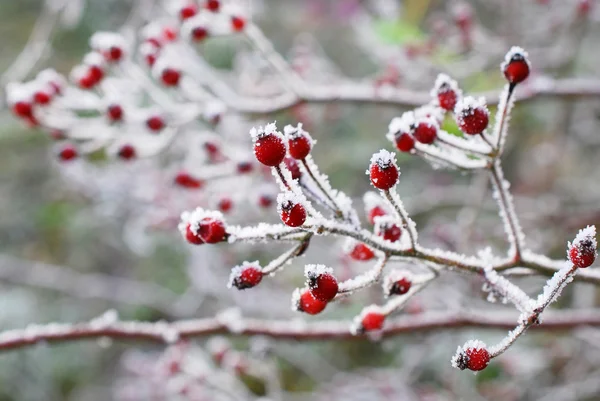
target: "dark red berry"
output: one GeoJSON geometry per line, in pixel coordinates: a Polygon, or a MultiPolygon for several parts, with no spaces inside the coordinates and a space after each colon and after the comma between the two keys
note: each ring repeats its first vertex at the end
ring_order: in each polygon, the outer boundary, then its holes
{"type": "Polygon", "coordinates": [[[187,224],[185,233],[185,237],[188,242],[192,244],[199,245],[204,243],[204,242],[200,236],[194,233],[191,229],[191,225],[187,224]]]}
{"type": "Polygon", "coordinates": [[[486,368],[490,360],[490,356],[488,350],[485,348],[468,348],[464,351],[467,358],[467,362],[466,366],[469,370],[476,371],[480,371],[486,368]]]}
{"type": "Polygon", "coordinates": [[[171,27],[165,27],[163,30],[163,37],[168,41],[173,41],[177,39],[177,31],[175,28],[171,27]]]}
{"type": "Polygon", "coordinates": [[[296,227],[300,226],[305,223],[306,217],[306,211],[304,206],[300,203],[296,203],[290,200],[284,200],[280,205],[280,217],[283,223],[288,226],[292,227],[296,227]]]}
{"type": "Polygon", "coordinates": [[[232,28],[235,32],[239,32],[243,30],[245,26],[246,22],[244,18],[233,16],[231,17],[231,22],[232,28]]]}
{"type": "Polygon", "coordinates": [[[352,259],[359,261],[367,261],[373,259],[375,255],[373,251],[369,247],[363,243],[356,243],[351,250],[349,254],[352,259]]]}
{"type": "Polygon", "coordinates": [[[241,174],[245,174],[250,172],[253,170],[253,166],[251,162],[249,161],[240,161],[239,163],[238,161],[236,168],[237,172],[241,174]]]}
{"type": "Polygon", "coordinates": [[[78,156],[78,152],[76,148],[72,145],[66,145],[66,146],[62,148],[59,152],[58,156],[60,160],[65,161],[70,161],[76,159],[78,156]]]}
{"type": "Polygon", "coordinates": [[[304,159],[311,152],[312,142],[308,136],[300,134],[301,135],[295,136],[290,138],[288,143],[289,147],[289,153],[292,158],[300,160],[304,159]]]}
{"type": "Polygon", "coordinates": [[[180,9],[179,13],[180,19],[185,20],[192,17],[196,15],[198,10],[196,5],[192,3],[190,3],[180,9]]]}
{"type": "Polygon", "coordinates": [[[181,77],[181,72],[173,68],[166,68],[162,71],[161,78],[162,82],[167,86],[177,86],[179,82],[181,77]]]}
{"type": "Polygon", "coordinates": [[[437,126],[432,120],[428,119],[426,120],[422,120],[417,122],[414,129],[413,134],[415,139],[420,142],[424,144],[430,144],[434,142],[437,136],[437,126]]]}
{"type": "Polygon", "coordinates": [[[218,203],[218,209],[224,213],[226,213],[230,211],[232,209],[233,205],[233,201],[229,198],[225,197],[225,198],[220,199],[218,203]]]}
{"type": "Polygon", "coordinates": [[[389,294],[392,295],[403,295],[407,293],[410,289],[412,284],[410,280],[408,278],[404,277],[397,280],[390,286],[389,290],[389,294]]]}
{"type": "Polygon", "coordinates": [[[244,263],[243,265],[235,267],[232,271],[230,278],[229,287],[235,287],[240,290],[242,290],[254,287],[259,284],[262,279],[263,273],[259,265],[255,264],[244,263]]]}
{"type": "Polygon", "coordinates": [[[404,152],[409,152],[414,148],[415,140],[413,136],[411,134],[407,133],[399,133],[401,134],[395,136],[395,140],[396,148],[401,151],[404,152]]]}
{"type": "Polygon", "coordinates": [[[220,220],[212,217],[205,217],[199,222],[198,235],[202,238],[204,242],[209,243],[216,243],[224,241],[226,237],[226,231],[224,223],[220,220]]]}
{"type": "Polygon", "coordinates": [[[320,301],[329,302],[338,294],[338,283],[336,278],[329,272],[322,272],[307,270],[307,285],[313,297],[320,301]]]}
{"type": "Polygon", "coordinates": [[[447,84],[443,85],[439,88],[437,98],[438,96],[438,102],[441,108],[447,111],[453,111],[456,105],[458,99],[457,94],[454,90],[452,90],[447,84]]]}
{"type": "Polygon", "coordinates": [[[503,63],[502,67],[504,75],[508,82],[515,85],[525,80],[529,75],[530,70],[529,65],[523,53],[518,52],[513,54],[509,61],[507,63],[503,63]]]}
{"type": "Polygon", "coordinates": [[[151,131],[158,132],[162,130],[165,126],[165,123],[162,117],[158,116],[150,116],[146,121],[146,125],[151,131]]]}
{"type": "Polygon", "coordinates": [[[117,104],[113,104],[108,106],[107,110],[107,114],[109,119],[114,122],[122,121],[123,117],[123,110],[121,106],[117,104]]]}
{"type": "Polygon", "coordinates": [[[369,221],[371,224],[375,224],[375,217],[382,216],[386,216],[387,212],[380,206],[376,206],[369,210],[368,217],[369,221]]]}
{"type": "Polygon", "coordinates": [[[45,105],[51,102],[51,95],[48,93],[44,91],[39,91],[34,94],[34,102],[40,105],[45,105]]]}
{"type": "Polygon", "coordinates": [[[272,133],[259,137],[254,144],[254,153],[258,161],[267,166],[277,166],[284,160],[286,153],[286,149],[284,141],[280,136],[272,133]]]}
{"type": "Polygon", "coordinates": [[[360,325],[359,332],[366,332],[380,330],[382,329],[385,321],[385,315],[380,312],[370,311],[365,314],[362,318],[360,325]]]}
{"type": "Polygon", "coordinates": [[[118,152],[118,156],[123,159],[128,160],[134,159],[136,156],[136,152],[135,148],[131,145],[130,144],[126,144],[122,146],[121,147],[118,152]]]}
{"type": "Polygon", "coordinates": [[[121,60],[123,55],[123,49],[117,46],[111,46],[108,50],[104,55],[106,60],[110,62],[117,62],[121,60]]]}
{"type": "Polygon", "coordinates": [[[96,65],[93,65],[89,67],[89,69],[87,75],[93,82],[93,86],[104,78],[104,72],[102,68],[96,65]]]}
{"type": "Polygon", "coordinates": [[[205,27],[197,26],[199,27],[194,27],[191,32],[192,38],[196,41],[201,41],[205,40],[208,36],[208,31],[205,27]]]}
{"type": "Polygon", "coordinates": [[[219,158],[221,154],[219,145],[213,142],[204,142],[203,146],[209,157],[211,161],[215,161],[219,158]]]}
{"type": "Polygon", "coordinates": [[[19,101],[14,104],[12,109],[14,114],[19,117],[24,118],[32,117],[33,115],[33,109],[31,103],[24,101],[19,101]]]}
{"type": "Polygon", "coordinates": [[[392,242],[396,242],[400,239],[402,232],[401,227],[397,224],[387,221],[379,222],[376,227],[376,231],[377,235],[381,236],[385,240],[392,242]]]}
{"type": "Polygon", "coordinates": [[[184,188],[197,189],[202,187],[204,183],[203,181],[190,175],[190,174],[184,171],[180,171],[176,176],[174,180],[175,184],[184,188]]]}
{"type": "Polygon", "coordinates": [[[92,78],[88,73],[80,78],[79,79],[77,83],[80,88],[83,89],[91,89],[95,84],[96,86],[97,81],[92,78]]]}
{"type": "Polygon", "coordinates": [[[293,180],[299,179],[301,176],[301,171],[296,159],[290,157],[286,157],[284,160],[286,166],[290,172],[293,180]]]}
{"type": "MultiPolygon", "coordinates": [[[[472,135],[477,135],[482,133],[487,128],[489,121],[489,113],[486,107],[482,105],[475,104],[471,101],[456,111],[456,116],[455,114],[456,121],[459,127],[465,134],[472,135]]],[[[457,108],[461,106],[460,103],[457,108]]]]}
{"type": "Polygon", "coordinates": [[[594,236],[595,230],[592,235],[586,236],[579,239],[580,233],[573,244],[571,244],[568,252],[569,260],[578,268],[584,268],[588,267],[594,263],[596,256],[596,242],[594,236]]]}
{"type": "Polygon", "coordinates": [[[211,11],[215,12],[219,11],[220,5],[220,1],[218,0],[208,0],[206,3],[206,8],[211,11]]]}
{"type": "Polygon", "coordinates": [[[399,171],[396,165],[392,154],[384,150],[383,150],[373,156],[369,171],[371,183],[377,188],[383,190],[389,190],[397,183],[399,175],[399,171]]]}
{"type": "Polygon", "coordinates": [[[305,289],[301,290],[295,290],[297,291],[294,295],[295,306],[297,310],[311,315],[315,315],[323,311],[327,307],[327,302],[321,301],[314,297],[309,289],[305,289]]]}

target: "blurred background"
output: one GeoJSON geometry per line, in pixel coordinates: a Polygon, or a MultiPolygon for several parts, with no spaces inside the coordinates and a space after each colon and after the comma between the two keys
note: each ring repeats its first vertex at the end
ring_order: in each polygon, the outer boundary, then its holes
{"type": "MultiPolygon", "coordinates": [[[[40,128],[32,128],[15,118],[4,101],[0,114],[0,329],[20,328],[32,323],[83,321],[115,308],[122,319],[163,320],[212,316],[226,308],[239,307],[243,316],[291,319],[351,319],[368,303],[381,303],[381,288],[371,288],[329,308],[319,317],[300,316],[289,309],[291,291],[302,284],[304,263],[326,263],[347,278],[370,267],[346,258],[338,241],[318,237],[305,257],[252,291],[230,291],[225,286],[231,267],[247,259],[267,262],[284,250],[277,244],[191,247],[181,239],[175,227],[180,212],[198,205],[216,208],[225,197],[234,203],[227,220],[238,223],[277,222],[276,209],[260,207],[260,196],[277,193],[267,174],[217,181],[195,192],[172,184],[173,171],[195,130],[212,131],[213,127],[191,128],[164,154],[125,163],[99,151],[70,164],[56,158],[62,142],[40,128]]],[[[170,349],[144,344],[101,341],[45,345],[0,354],[0,400],[217,400],[224,399],[344,400],[600,400],[600,331],[588,328],[562,333],[537,331],[530,333],[478,375],[451,369],[449,361],[457,345],[474,336],[494,343],[504,335],[504,331],[458,330],[399,336],[379,342],[361,341],[298,342],[234,337],[223,341],[204,339],[170,349]],[[192,358],[201,368],[203,380],[188,394],[164,371],[173,358],[192,358]],[[213,350],[230,348],[224,361],[213,350]]],[[[505,82],[498,67],[508,49],[515,44],[530,50],[533,81],[577,77],[599,82],[600,11],[593,0],[475,0],[467,2],[432,0],[383,1],[376,0],[251,0],[252,19],[287,60],[298,61],[306,80],[329,83],[343,77],[385,88],[391,86],[428,93],[440,71],[455,77],[465,92],[498,91],[505,82]]],[[[583,226],[600,222],[600,188],[595,173],[600,165],[600,99],[596,97],[545,97],[516,104],[503,163],[530,248],[554,258],[564,258],[565,244],[583,226]]],[[[70,0],[66,1],[0,0],[0,84],[31,79],[41,69],[51,67],[67,75],[89,50],[88,38],[96,31],[121,30],[138,3],[126,0],[70,0]],[[47,29],[39,59],[13,66],[34,29],[47,29]],[[43,24],[51,7],[62,10],[43,24]]],[[[487,245],[499,253],[505,250],[504,233],[484,173],[434,169],[420,157],[398,154],[402,175],[399,191],[418,226],[423,245],[473,253],[487,245]]],[[[215,135],[248,143],[247,133],[250,126],[277,119],[279,127],[300,120],[318,142],[313,154],[322,171],[329,174],[332,185],[347,192],[362,211],[362,194],[370,188],[364,172],[374,151],[393,148],[385,137],[389,120],[407,109],[393,105],[342,103],[299,106],[273,115],[225,116],[215,135]]],[[[227,75],[243,93],[268,93],[273,80],[240,38],[214,38],[199,51],[212,66],[227,75]]],[[[413,299],[401,314],[448,308],[489,308],[478,279],[449,273],[413,299]]],[[[580,283],[570,286],[556,307],[590,308],[599,302],[595,286],[580,283]]],[[[153,18],[155,1],[140,1],[139,27],[153,18]]],[[[543,278],[526,278],[518,283],[534,295],[544,283],[543,278]]],[[[446,121],[445,130],[457,131],[452,121],[446,121]]]]}

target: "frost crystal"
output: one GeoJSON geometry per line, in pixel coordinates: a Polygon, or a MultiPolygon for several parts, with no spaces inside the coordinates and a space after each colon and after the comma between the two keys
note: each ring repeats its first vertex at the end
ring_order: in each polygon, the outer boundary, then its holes
{"type": "Polygon", "coordinates": [[[224,221],[223,215],[221,212],[212,210],[206,210],[202,208],[198,207],[193,212],[186,211],[182,212],[178,229],[185,238],[187,229],[188,223],[193,234],[197,234],[201,221],[205,219],[210,219],[215,220],[224,221]]]}
{"type": "MultiPolygon", "coordinates": [[[[373,155],[370,160],[370,166],[377,164],[381,169],[385,169],[394,166],[397,168],[396,161],[396,155],[384,149],[382,149],[373,155]]],[[[370,174],[369,170],[366,174],[370,174]]]]}
{"type": "Polygon", "coordinates": [[[304,274],[306,278],[315,278],[321,275],[326,274],[333,274],[333,269],[322,264],[309,264],[305,266],[304,274]]]}
{"type": "Polygon", "coordinates": [[[451,78],[446,74],[440,73],[437,77],[433,88],[430,93],[432,97],[437,97],[438,94],[447,92],[451,91],[457,93],[457,98],[461,98],[461,91],[458,86],[457,82],[451,78]]]}
{"type": "Polygon", "coordinates": [[[275,120],[274,122],[267,124],[263,127],[261,126],[257,128],[255,127],[251,128],[250,133],[251,137],[254,142],[263,137],[271,135],[278,135],[283,141],[283,136],[277,129],[275,120]]]}
{"type": "MultiPolygon", "coordinates": [[[[591,225],[584,228],[579,231],[574,240],[573,243],[569,242],[567,250],[570,250],[573,246],[581,250],[586,250],[593,251],[597,257],[597,249],[596,230],[595,226],[591,225]]],[[[568,253],[566,257],[569,257],[568,253]]]]}
{"type": "Polygon", "coordinates": [[[291,139],[295,139],[303,136],[308,138],[313,145],[317,142],[312,139],[312,138],[309,133],[302,128],[303,124],[302,123],[298,123],[296,127],[293,126],[288,124],[284,128],[284,132],[285,136],[290,138],[291,139]]]}
{"type": "Polygon", "coordinates": [[[472,114],[475,109],[484,109],[489,115],[489,111],[486,104],[484,97],[480,97],[476,99],[472,96],[468,96],[458,100],[454,110],[454,112],[459,118],[463,116],[468,116],[472,114]]]}
{"type": "Polygon", "coordinates": [[[528,53],[522,48],[517,46],[513,46],[506,54],[504,60],[500,65],[501,71],[504,71],[507,65],[514,59],[523,60],[530,66],[530,62],[528,57],[528,53]]]}
{"type": "Polygon", "coordinates": [[[303,204],[305,200],[303,196],[290,191],[287,191],[282,193],[278,194],[277,199],[277,210],[280,215],[282,213],[283,209],[292,207],[297,204],[303,204]]]}

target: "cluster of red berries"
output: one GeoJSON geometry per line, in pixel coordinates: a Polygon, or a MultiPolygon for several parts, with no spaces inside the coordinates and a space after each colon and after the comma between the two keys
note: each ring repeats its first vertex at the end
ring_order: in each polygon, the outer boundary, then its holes
{"type": "Polygon", "coordinates": [[[439,126],[439,122],[430,114],[420,112],[424,110],[419,110],[418,114],[411,112],[404,113],[402,117],[393,119],[390,124],[388,137],[393,141],[397,149],[402,152],[411,152],[415,146],[415,141],[425,144],[430,144],[434,143],[438,136],[439,126]]]}
{"type": "Polygon", "coordinates": [[[292,298],[292,306],[293,310],[302,312],[313,315],[320,313],[325,309],[328,303],[333,300],[338,293],[339,289],[339,285],[337,280],[333,275],[332,269],[322,265],[307,265],[305,268],[305,275],[307,279],[306,288],[302,289],[296,289],[292,298]]]}

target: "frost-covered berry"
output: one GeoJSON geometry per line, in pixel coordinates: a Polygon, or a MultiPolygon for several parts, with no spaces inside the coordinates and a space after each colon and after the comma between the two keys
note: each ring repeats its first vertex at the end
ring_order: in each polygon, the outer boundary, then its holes
{"type": "Polygon", "coordinates": [[[501,65],[501,70],[509,83],[515,85],[525,80],[528,76],[530,72],[530,67],[526,52],[521,47],[512,47],[506,55],[504,62],[501,65]]]}
{"type": "Polygon", "coordinates": [[[375,231],[376,235],[381,236],[385,241],[395,242],[399,240],[402,234],[402,230],[399,224],[396,223],[394,219],[388,216],[382,216],[374,219],[375,223],[375,231]]]}
{"type": "Polygon", "coordinates": [[[441,108],[447,111],[453,111],[458,100],[462,95],[457,83],[446,74],[439,74],[437,78],[431,94],[434,98],[437,98],[438,103],[441,108]]]}
{"type": "Polygon", "coordinates": [[[258,161],[265,165],[272,167],[280,164],[284,159],[286,155],[286,148],[283,136],[277,129],[275,123],[269,123],[265,127],[253,128],[251,129],[250,134],[254,143],[254,153],[258,161]]]}
{"type": "Polygon", "coordinates": [[[480,371],[486,368],[490,360],[490,355],[486,345],[482,342],[477,340],[470,340],[461,347],[459,346],[451,361],[453,367],[462,370],[468,369],[474,371],[480,371]]]}
{"type": "Polygon", "coordinates": [[[206,9],[207,9],[213,12],[218,12],[220,7],[220,1],[218,0],[208,0],[206,3],[206,9]]]}
{"type": "Polygon", "coordinates": [[[231,19],[231,24],[233,31],[237,32],[241,32],[245,27],[247,21],[243,18],[238,16],[232,16],[231,19]]]}
{"type": "Polygon", "coordinates": [[[249,161],[241,161],[237,163],[236,168],[237,172],[240,174],[245,174],[250,172],[253,170],[253,166],[251,162],[249,161]]]}
{"type": "Polygon", "coordinates": [[[397,149],[402,152],[409,152],[413,149],[415,144],[415,140],[413,136],[407,132],[403,132],[398,135],[395,139],[395,144],[397,149]]]}
{"type": "Polygon", "coordinates": [[[61,161],[70,161],[76,159],[78,156],[78,152],[77,150],[74,146],[69,144],[70,145],[66,145],[59,151],[58,156],[61,161]]]}
{"type": "Polygon", "coordinates": [[[184,188],[195,189],[201,188],[205,184],[201,179],[194,177],[185,171],[181,171],[176,174],[174,179],[174,183],[179,186],[184,188]]]}
{"type": "Polygon", "coordinates": [[[302,123],[300,123],[295,127],[288,125],[284,127],[284,133],[288,140],[288,150],[291,157],[295,159],[301,160],[306,158],[310,152],[313,144],[312,138],[310,137],[309,133],[302,129],[302,123]]]}
{"type": "Polygon", "coordinates": [[[197,26],[191,29],[191,36],[193,40],[199,42],[205,40],[208,36],[208,30],[206,27],[202,26],[197,26]]]}
{"type": "Polygon", "coordinates": [[[386,150],[383,149],[372,156],[369,169],[367,172],[370,176],[371,183],[377,188],[383,190],[388,190],[395,186],[398,180],[399,174],[399,170],[395,162],[395,155],[386,150]]]}
{"type": "Polygon", "coordinates": [[[458,102],[455,108],[455,118],[459,127],[465,134],[474,135],[480,134],[487,128],[489,121],[489,112],[485,104],[485,99],[483,98],[476,99],[472,97],[466,97],[458,102]]]}
{"type": "Polygon", "coordinates": [[[351,245],[349,253],[348,253],[351,258],[358,261],[367,261],[373,259],[375,256],[374,252],[366,245],[360,242],[355,242],[351,245]]]}
{"type": "Polygon", "coordinates": [[[420,120],[416,122],[413,131],[413,135],[416,140],[424,144],[430,144],[434,142],[437,136],[438,126],[436,122],[433,118],[420,119],[420,120]]]}
{"type": "Polygon", "coordinates": [[[412,285],[412,275],[410,272],[401,270],[396,270],[389,273],[385,278],[383,284],[384,293],[386,296],[399,295],[403,295],[407,293],[410,289],[412,285]]]}
{"type": "Polygon", "coordinates": [[[394,143],[397,149],[403,152],[410,152],[414,148],[415,140],[412,134],[411,124],[413,123],[413,119],[412,114],[404,114],[403,116],[392,119],[388,127],[388,132],[386,136],[390,141],[394,143]]]}
{"type": "Polygon", "coordinates": [[[150,116],[146,121],[146,125],[148,129],[154,132],[158,132],[162,130],[165,126],[165,122],[163,118],[159,116],[150,116]]]}
{"type": "Polygon", "coordinates": [[[189,223],[192,233],[198,236],[206,243],[216,243],[224,241],[227,236],[225,225],[222,213],[215,211],[209,211],[201,208],[197,208],[192,212],[183,212],[181,216],[181,221],[179,228],[183,235],[186,235],[185,229],[189,223]]]}
{"type": "Polygon", "coordinates": [[[123,56],[124,52],[122,48],[119,46],[111,46],[103,53],[104,57],[107,62],[117,62],[121,60],[123,56]]]}
{"type": "Polygon", "coordinates": [[[164,85],[169,86],[177,86],[179,83],[181,76],[181,72],[178,70],[174,68],[166,68],[162,71],[161,75],[161,79],[164,85]]]}
{"type": "Polygon", "coordinates": [[[129,144],[123,144],[119,149],[117,153],[120,158],[126,160],[130,160],[135,158],[136,156],[136,150],[134,146],[129,144]]]}
{"type": "Polygon", "coordinates": [[[31,103],[26,101],[18,101],[12,106],[12,110],[15,115],[22,118],[28,118],[33,116],[33,109],[31,103]]]}
{"type": "Polygon", "coordinates": [[[185,225],[184,239],[185,237],[186,241],[192,244],[197,245],[203,244],[204,242],[200,236],[196,233],[192,231],[190,222],[185,225]]]}
{"type": "Polygon", "coordinates": [[[179,11],[179,16],[181,20],[185,20],[192,17],[196,15],[198,11],[198,7],[193,3],[190,2],[182,7],[179,11]]]}
{"type": "Polygon", "coordinates": [[[363,309],[363,310],[359,315],[354,318],[353,325],[350,330],[355,334],[362,334],[366,332],[370,332],[377,331],[382,329],[385,321],[386,316],[381,307],[376,305],[372,305],[363,309]]]}
{"type": "Polygon", "coordinates": [[[123,120],[124,113],[122,107],[118,104],[112,104],[108,106],[107,111],[107,115],[110,121],[115,122],[119,122],[123,120]]]}
{"type": "Polygon", "coordinates": [[[371,224],[375,224],[375,218],[381,216],[385,216],[388,214],[387,213],[383,207],[379,206],[375,206],[369,210],[368,213],[368,217],[369,221],[371,224]]]}
{"type": "Polygon", "coordinates": [[[568,244],[568,257],[573,264],[579,268],[586,268],[593,264],[597,255],[597,246],[595,226],[589,226],[579,231],[573,242],[568,244]]]}
{"type": "Polygon", "coordinates": [[[313,297],[320,301],[329,302],[338,294],[338,284],[337,280],[333,275],[333,270],[323,265],[313,265],[305,265],[305,275],[307,278],[307,285],[313,297]]]}
{"type": "Polygon", "coordinates": [[[233,207],[233,202],[231,198],[227,197],[222,197],[219,201],[217,205],[218,209],[222,212],[224,213],[228,213],[233,207]]]}
{"type": "Polygon", "coordinates": [[[327,307],[327,302],[321,301],[314,297],[309,289],[296,289],[293,294],[292,299],[292,310],[303,312],[311,315],[315,315],[323,311],[327,307]]]}
{"type": "Polygon", "coordinates": [[[301,176],[301,171],[296,159],[295,159],[291,157],[287,157],[283,160],[286,166],[290,172],[293,180],[299,179],[301,176]]]}
{"type": "Polygon", "coordinates": [[[284,224],[291,227],[296,227],[301,226],[305,222],[307,214],[305,208],[299,199],[292,193],[288,192],[278,195],[278,211],[281,219],[284,224]]]}
{"type": "Polygon", "coordinates": [[[42,90],[35,92],[33,100],[36,104],[41,105],[45,105],[49,104],[52,99],[51,95],[46,91],[42,90]]]}
{"type": "Polygon", "coordinates": [[[240,290],[242,290],[254,287],[259,284],[263,277],[263,273],[258,261],[254,262],[244,262],[242,265],[234,267],[231,272],[228,285],[229,288],[235,287],[240,290]]]}

